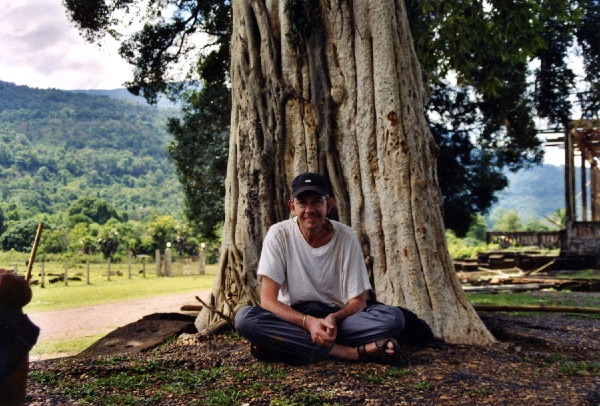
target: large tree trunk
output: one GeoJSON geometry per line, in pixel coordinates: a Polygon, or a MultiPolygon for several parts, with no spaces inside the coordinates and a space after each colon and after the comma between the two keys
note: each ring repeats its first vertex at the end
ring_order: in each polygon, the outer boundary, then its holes
{"type": "Polygon", "coordinates": [[[388,304],[404,306],[414,311],[431,326],[436,336],[453,343],[488,344],[495,342],[467,300],[457,279],[446,245],[441,209],[442,205],[436,172],[436,147],[424,117],[425,88],[412,43],[403,0],[286,0],[233,0],[234,26],[231,49],[232,109],[230,151],[226,190],[226,213],[219,270],[210,305],[198,316],[197,327],[206,332],[219,327],[217,322],[222,315],[231,315],[237,305],[258,302],[256,273],[262,241],[269,226],[288,217],[289,186],[294,176],[305,171],[321,172],[329,178],[333,186],[339,220],[351,226],[359,237],[378,300],[388,304]]]}

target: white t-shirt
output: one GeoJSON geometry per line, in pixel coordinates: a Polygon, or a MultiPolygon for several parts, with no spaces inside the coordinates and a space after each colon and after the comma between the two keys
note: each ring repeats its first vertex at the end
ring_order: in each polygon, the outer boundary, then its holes
{"type": "Polygon", "coordinates": [[[314,248],[305,241],[295,218],[277,223],[270,228],[264,240],[257,274],[269,277],[281,286],[278,297],[279,302],[290,305],[306,301],[314,301],[343,307],[352,299],[371,288],[364,260],[359,243],[352,229],[344,224],[330,220],[334,230],[333,237],[325,246],[314,248]]]}

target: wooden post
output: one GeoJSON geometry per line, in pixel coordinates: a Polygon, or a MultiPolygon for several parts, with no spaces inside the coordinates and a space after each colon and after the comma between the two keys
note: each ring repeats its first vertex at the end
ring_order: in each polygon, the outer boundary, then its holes
{"type": "Polygon", "coordinates": [[[168,241],[167,246],[165,252],[165,276],[171,276],[171,264],[172,260],[171,253],[171,243],[169,242],[168,241]]]}
{"type": "Polygon", "coordinates": [[[86,262],[86,282],[89,286],[90,282],[90,263],[88,259],[86,262]]]}
{"type": "Polygon", "coordinates": [[[66,260],[64,263],[64,285],[67,286],[68,286],[68,263],[66,260]]]}
{"type": "Polygon", "coordinates": [[[27,265],[27,270],[25,280],[29,281],[31,277],[31,273],[37,249],[40,239],[43,228],[43,224],[41,221],[38,225],[33,245],[27,265]]]}
{"type": "Polygon", "coordinates": [[[108,279],[106,280],[110,281],[111,279],[111,258],[108,258],[108,264],[107,262],[108,268],[107,277],[108,279]]]}
{"type": "Polygon", "coordinates": [[[131,279],[131,253],[128,253],[127,260],[128,258],[128,279],[131,279]]]}
{"type": "Polygon", "coordinates": [[[142,259],[142,264],[143,278],[146,278],[146,259],[145,255],[142,259]]]}
{"type": "Polygon", "coordinates": [[[574,172],[574,154],[573,137],[571,132],[566,125],[565,140],[565,178],[566,222],[567,227],[570,227],[570,222],[576,221],[575,204],[574,200],[575,190],[574,183],[575,185],[574,172]]]}
{"type": "Polygon", "coordinates": [[[591,221],[600,221],[600,171],[596,162],[594,160],[591,166],[590,171],[591,189],[590,187],[591,201],[591,221]]]}
{"type": "Polygon", "coordinates": [[[580,177],[581,183],[582,220],[584,222],[588,222],[588,192],[587,181],[586,160],[584,146],[580,146],[581,154],[581,169],[580,167],[581,175],[580,177]]]}
{"type": "Polygon", "coordinates": [[[42,261],[41,266],[41,271],[40,275],[41,279],[41,285],[40,283],[41,288],[45,288],[45,261],[42,261]]]}
{"type": "Polygon", "coordinates": [[[161,250],[157,249],[155,251],[155,256],[156,272],[156,276],[159,277],[161,272],[161,256],[160,251],[161,250]]]}
{"type": "Polygon", "coordinates": [[[199,257],[199,275],[205,275],[206,259],[206,253],[205,251],[206,245],[204,242],[200,244],[199,257]]]}

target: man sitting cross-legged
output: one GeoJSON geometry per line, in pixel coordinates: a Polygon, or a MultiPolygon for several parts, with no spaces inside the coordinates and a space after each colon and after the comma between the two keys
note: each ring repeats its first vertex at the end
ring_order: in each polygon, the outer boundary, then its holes
{"type": "Polygon", "coordinates": [[[379,304],[367,306],[365,294],[371,287],[359,242],[351,228],[326,217],[333,207],[335,201],[329,194],[329,187],[324,177],[315,173],[305,173],[295,178],[292,184],[292,198],[288,203],[293,217],[274,225],[270,228],[264,241],[257,273],[262,276],[260,306],[248,306],[239,310],[236,316],[236,329],[251,342],[258,353],[292,361],[314,361],[328,357],[389,363],[395,362],[399,355],[399,345],[396,338],[404,327],[404,317],[400,308],[379,304]]]}

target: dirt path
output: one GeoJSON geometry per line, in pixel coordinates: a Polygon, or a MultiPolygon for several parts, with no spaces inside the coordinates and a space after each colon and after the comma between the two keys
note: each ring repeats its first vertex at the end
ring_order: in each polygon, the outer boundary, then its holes
{"type": "MultiPolygon", "coordinates": [[[[205,301],[211,292],[207,290],[196,293],[189,293],[115,302],[86,307],[46,312],[27,313],[30,318],[41,330],[38,340],[38,344],[73,340],[91,336],[103,335],[123,326],[136,321],[149,314],[160,313],[180,312],[181,305],[190,304],[199,304],[193,297],[198,296],[205,301]]],[[[48,354],[39,354],[34,347],[31,353],[31,360],[47,359],[61,356],[72,355],[72,353],[48,354]]]]}

